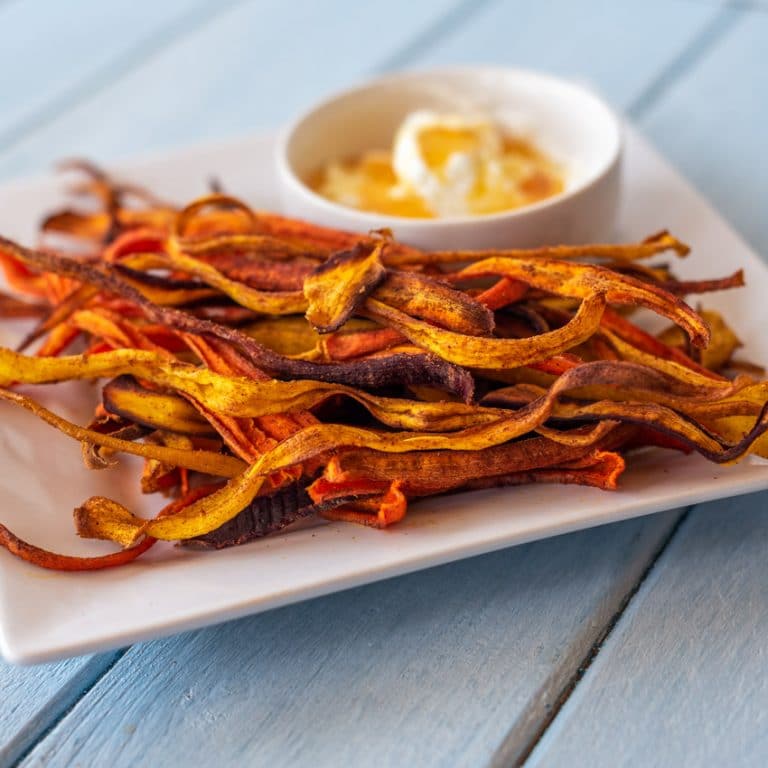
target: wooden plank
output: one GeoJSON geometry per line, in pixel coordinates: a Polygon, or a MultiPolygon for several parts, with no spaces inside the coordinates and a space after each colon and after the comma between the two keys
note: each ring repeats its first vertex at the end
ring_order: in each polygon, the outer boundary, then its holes
{"type": "MultiPolygon", "coordinates": [[[[28,46],[28,30],[35,26],[37,53],[22,77],[4,85],[0,97],[0,132],[49,108],[72,89],[73,83],[85,80],[143,39],[161,24],[178,17],[181,10],[202,8],[202,3],[177,0],[164,3],[114,1],[108,7],[88,0],[66,3],[37,0],[27,0],[0,7],[0,23],[4,29],[6,45],[0,52],[0,68],[9,72],[28,46]],[[67,67],[60,66],[59,58],[66,58],[67,67]],[[36,23],[44,16],[46,25],[36,23]]],[[[324,22],[308,4],[297,7],[297,15],[288,15],[277,2],[267,6],[256,2],[221,23],[222,38],[216,39],[217,24],[205,28],[215,33],[207,44],[197,36],[183,56],[205,59],[199,51],[210,51],[209,60],[223,58],[222,50],[229,50],[228,67],[241,73],[240,85],[250,78],[250,69],[258,72],[263,82],[269,80],[269,73],[255,65],[261,54],[264,62],[279,53],[287,37],[292,40],[286,51],[296,63],[312,61],[299,55],[306,40],[314,40],[313,57],[321,57],[326,44],[338,52],[336,69],[344,67],[344,42],[353,32],[352,16],[365,27],[372,29],[385,4],[372,4],[368,12],[349,3],[324,10],[328,17],[324,22]],[[241,30],[239,51],[230,51],[225,44],[233,31],[241,30]],[[250,53],[238,71],[238,59],[245,47],[250,53]],[[264,41],[272,42],[272,48],[265,50],[264,41]],[[258,32],[248,41],[249,30],[258,32]],[[312,37],[313,27],[321,36],[312,37]]],[[[0,661],[0,765],[12,765],[82,694],[115,659],[113,653],[29,669],[12,668],[0,661]]],[[[356,67],[371,66],[377,56],[392,55],[414,30],[412,25],[379,24],[381,34],[370,47],[359,41],[345,50],[356,57],[356,67]]],[[[142,114],[144,84],[140,77],[139,90],[117,96],[124,112],[142,114]]],[[[412,22],[427,26],[433,14],[441,14],[449,2],[428,2],[413,10],[412,22]]],[[[169,114],[166,95],[180,75],[175,63],[171,64],[160,87],[165,93],[160,114],[169,114]]],[[[92,130],[99,133],[99,111],[85,111],[92,130]]],[[[70,148],[54,142],[56,148],[48,158],[70,154],[70,148]]],[[[198,121],[206,116],[204,105],[195,97],[198,121]]],[[[115,142],[125,138],[125,124],[119,120],[115,142]]],[[[152,79],[157,70],[148,64],[143,77],[152,79]]],[[[393,7],[401,16],[407,4],[393,7]]]]}
{"type": "Polygon", "coordinates": [[[516,2],[471,5],[472,13],[447,36],[427,42],[420,32],[454,6],[447,0],[420,2],[377,0],[362,6],[352,0],[338,0],[331,11],[327,5],[305,3],[295,15],[286,14],[280,0],[240,6],[159,54],[111,87],[33,133],[0,155],[0,178],[43,169],[62,156],[85,155],[101,160],[212,138],[245,133],[281,123],[326,92],[345,86],[384,66],[426,66],[466,61],[532,66],[589,79],[621,107],[629,106],[649,81],[712,19],[718,8],[681,1],[620,4],[594,0],[576,6],[566,0],[550,0],[545,5],[516,2]],[[635,62],[632,68],[615,66],[624,57],[635,62]],[[667,22],[657,24],[662,13],[667,22]]]}
{"type": "Polygon", "coordinates": [[[765,514],[768,493],[703,506],[689,516],[591,667],[531,757],[530,765],[539,767],[568,765],[574,768],[649,764],[660,767],[718,765],[763,766],[768,752],[768,677],[765,673],[766,638],[768,634],[768,521],[765,514]]]}
{"type": "Polygon", "coordinates": [[[4,149],[0,159],[0,177],[43,170],[63,156],[84,155],[100,160],[201,140],[248,132],[278,124],[327,91],[354,82],[396,52],[453,7],[457,0],[426,0],[417,4],[407,0],[376,0],[362,4],[354,0],[337,0],[333,3],[295,2],[288,11],[283,0],[242,3],[148,59],[107,89],[101,89],[66,113],[4,149]]]}
{"type": "Polygon", "coordinates": [[[744,13],[732,30],[711,52],[699,66],[671,86],[665,96],[642,120],[641,125],[663,152],[711,199],[714,204],[759,251],[768,255],[768,218],[764,214],[764,205],[768,192],[768,154],[765,150],[765,124],[768,119],[768,101],[765,97],[766,46],[768,42],[768,14],[761,12],[744,13]]]}
{"type": "MultiPolygon", "coordinates": [[[[77,5],[33,2],[16,3],[0,9],[0,18],[9,40],[26,41],[26,31],[34,19],[44,16],[52,23],[41,30],[40,47],[39,55],[15,88],[3,88],[0,130],[55,101],[74,81],[106,63],[105,52],[114,54],[133,45],[137,24],[130,24],[134,12],[141,21],[141,33],[148,34],[154,25],[189,3],[113,3],[105,11],[101,5],[80,0],[77,5]],[[84,51],[92,37],[96,42],[107,41],[108,49],[93,45],[84,51]],[[57,65],[58,55],[67,56],[67,69],[57,65]],[[56,13],[66,17],[57,22],[56,13]]],[[[111,662],[111,654],[29,669],[12,668],[0,662],[0,686],[3,702],[0,712],[0,765],[12,764],[60,716],[64,713],[111,662]]],[[[255,57],[265,54],[267,59],[279,51],[287,36],[291,38],[296,63],[310,60],[298,56],[304,40],[315,40],[314,56],[321,56],[325,44],[340,52],[336,67],[344,66],[341,54],[345,38],[351,35],[350,15],[365,26],[373,28],[377,14],[383,10],[383,3],[371,8],[369,17],[360,8],[354,14],[352,4],[339,6],[337,15],[326,7],[329,23],[319,23],[311,8],[299,8],[307,13],[304,26],[300,16],[286,14],[277,2],[268,7],[254,3],[242,14],[222,23],[222,43],[230,36],[232,30],[258,30],[258,36],[248,43],[247,35],[239,40],[251,52],[251,60],[243,59],[241,75],[247,79],[255,57]],[[272,40],[272,51],[263,49],[264,40],[272,40]],[[322,34],[315,39],[309,32],[314,27],[322,34]]],[[[382,24],[379,28],[383,34],[369,49],[372,57],[394,54],[400,42],[413,32],[413,27],[382,24]]],[[[426,25],[432,14],[441,13],[448,2],[423,3],[412,15],[414,22],[426,25]]],[[[366,58],[365,46],[359,44],[346,49],[357,57],[357,67],[370,66],[375,58],[366,58]]],[[[140,83],[138,92],[117,99],[133,111],[140,111],[142,96],[140,83]]],[[[216,51],[215,35],[208,45],[193,42],[184,54],[194,57],[202,50],[216,51]]],[[[0,52],[0,66],[7,71],[16,52],[12,45],[0,52]]],[[[178,72],[172,63],[161,88],[170,89],[178,72]]],[[[229,67],[237,69],[237,57],[243,53],[242,48],[227,61],[229,67]]],[[[144,76],[153,77],[156,70],[149,66],[144,76]]],[[[261,80],[268,80],[270,74],[261,70],[261,80]]],[[[99,122],[91,111],[89,119],[97,126],[99,122]]],[[[117,138],[124,136],[124,127],[121,123],[117,138]]]]}
{"type": "MultiPolygon", "coordinates": [[[[768,751],[768,683],[764,668],[768,619],[766,546],[768,542],[767,493],[697,507],[689,516],[581,682],[532,755],[530,763],[536,766],[604,766],[640,764],[652,744],[654,766],[764,765],[768,751]]],[[[703,62],[674,84],[642,123],[678,165],[731,217],[765,255],[768,251],[768,228],[758,202],[768,197],[768,175],[761,122],[766,117],[765,101],[754,97],[760,87],[768,35],[768,14],[750,12],[713,48],[703,62]]],[[[725,269],[734,268],[723,254],[725,269]]]]}
{"type": "MultiPolygon", "coordinates": [[[[316,95],[319,89],[332,87],[377,67],[372,55],[397,62],[397,51],[387,50],[383,43],[401,37],[407,6],[403,3],[384,12],[382,4],[372,10],[370,26],[378,33],[364,38],[351,33],[360,26],[359,8],[353,25],[348,23],[349,7],[322,19],[309,16],[309,21],[318,31],[315,36],[299,35],[295,21],[280,15],[278,6],[256,9],[249,6],[218,21],[187,43],[183,42],[115,86],[108,95],[102,95],[44,131],[15,155],[23,160],[25,150],[37,163],[40,148],[50,148],[49,157],[74,151],[78,146],[66,143],[74,136],[81,136],[84,150],[106,137],[105,154],[113,154],[151,145],[159,134],[170,142],[233,130],[247,130],[261,122],[278,119],[316,95]],[[167,108],[167,95],[182,70],[197,85],[189,102],[175,100],[173,111],[167,108]],[[127,137],[122,119],[114,119],[128,103],[131,107],[131,142],[138,133],[135,143],[126,145],[127,137]],[[244,72],[249,74],[248,82],[261,101],[242,99],[244,72]],[[275,78],[275,68],[260,69],[257,64],[278,56],[283,74],[275,78]],[[201,56],[201,50],[216,51],[216,57],[201,56]],[[284,93],[289,81],[294,87],[292,93],[284,93]],[[332,45],[334,39],[347,43],[342,47],[332,45]],[[313,69],[312,62],[321,60],[323,65],[313,69]],[[277,18],[277,27],[268,22],[277,18]]],[[[523,622],[531,631],[509,643],[504,640],[510,629],[507,623],[495,630],[494,614],[474,618],[474,591],[484,592],[489,565],[477,560],[475,575],[454,606],[462,611],[465,624],[476,624],[469,647],[477,650],[473,656],[450,648],[463,649],[461,632],[444,637],[445,650],[437,665],[403,689],[408,692],[421,682],[434,685],[442,679],[450,689],[454,680],[474,682],[478,689],[493,686],[496,666],[482,663],[486,644],[514,649],[518,666],[509,674],[517,682],[506,695],[502,687],[492,736],[479,725],[474,750],[467,753],[461,743],[451,744],[458,754],[489,754],[511,721],[503,695],[516,699],[515,727],[524,735],[540,721],[549,700],[603,624],[667,530],[669,519],[618,525],[611,534],[584,533],[593,543],[574,548],[569,539],[539,545],[513,554],[521,562],[516,580],[534,579],[528,590],[539,593],[551,586],[556,592],[558,580],[574,581],[567,573],[569,568],[588,581],[598,599],[583,598],[573,590],[566,595],[572,613],[562,622],[557,611],[548,611],[545,620],[528,614],[523,622]],[[603,568],[585,574],[577,566],[596,545],[619,556],[603,568]],[[539,672],[538,683],[526,677],[531,650],[540,635],[547,641],[533,655],[539,672]],[[564,559],[559,553],[563,548],[571,553],[560,576],[550,574],[550,562],[564,559]],[[458,677],[449,675],[457,657],[463,660],[458,677]],[[574,625],[578,628],[578,643],[570,643],[574,625]],[[634,537],[636,549],[627,555],[626,546],[634,537]],[[632,563],[628,568],[621,560],[626,557],[632,563]]],[[[430,586],[436,578],[460,580],[465,564],[450,569],[410,580],[393,605],[391,598],[379,626],[392,628],[399,621],[398,602],[407,604],[410,591],[423,593],[420,605],[412,606],[408,615],[413,626],[407,634],[406,666],[397,667],[400,656],[393,650],[387,664],[368,669],[363,658],[358,661],[358,674],[347,672],[352,687],[365,686],[365,673],[376,676],[380,688],[399,676],[406,678],[424,662],[419,631],[420,617],[436,597],[430,586]]],[[[237,646],[244,630],[260,633],[257,619],[135,651],[143,655],[134,667],[132,654],[118,675],[109,677],[110,690],[137,684],[130,673],[155,654],[181,653],[183,649],[197,647],[201,658],[212,664],[220,643],[237,646]]],[[[465,724],[466,696],[452,692],[451,713],[456,738],[460,743],[471,730],[465,724]]],[[[334,643],[320,638],[304,644],[302,652],[310,658],[332,653],[334,643]]],[[[302,606],[292,618],[291,609],[283,613],[290,631],[276,633],[281,636],[293,636],[304,623],[302,606]]],[[[368,729],[378,735],[380,749],[392,752],[392,732],[376,729],[376,719],[369,716],[368,729]]],[[[695,30],[708,15],[692,8],[686,15],[688,24],[677,24],[677,29],[695,30]]],[[[502,590],[495,605],[503,610],[505,593],[515,581],[505,581],[503,572],[488,580],[502,590]]],[[[313,693],[318,700],[332,688],[333,667],[325,668],[325,685],[317,684],[313,693]]],[[[33,762],[53,748],[65,729],[60,729],[37,750],[33,762]]],[[[531,37],[518,30],[512,42],[533,51],[531,37]]],[[[366,615],[368,599],[364,596],[345,610],[366,615]]],[[[347,629],[353,635],[365,630],[341,616],[336,624],[347,629]]],[[[684,38],[675,32],[664,39],[670,54],[684,38]]],[[[256,659],[268,675],[276,675],[275,661],[256,659]]],[[[432,620],[435,634],[451,620],[443,614],[432,620]]],[[[301,710],[307,727],[311,727],[311,709],[326,710],[322,705],[301,710]]],[[[274,753],[280,755],[285,746],[278,737],[271,742],[274,753]]],[[[200,715],[205,723],[213,709],[210,700],[200,715]]],[[[339,595],[337,613],[343,613],[347,597],[339,595]]],[[[172,716],[166,699],[158,704],[160,711],[172,716]]],[[[352,750],[363,742],[350,736],[346,740],[352,750]]],[[[492,14],[486,24],[486,32],[491,32],[497,18],[492,14]]],[[[226,702],[219,702],[219,716],[231,710],[226,702]]],[[[584,44],[590,39],[585,25],[579,25],[584,44]]],[[[484,719],[485,711],[481,709],[472,712],[475,721],[484,719]]],[[[236,676],[236,665],[218,662],[236,676]]],[[[281,690],[270,690],[268,695],[280,701],[281,690]]],[[[497,572],[505,555],[495,555],[497,572]]],[[[376,644],[379,633],[372,633],[369,642],[376,644]]],[[[329,753],[333,748],[333,739],[324,743],[329,753]]],[[[90,706],[94,699],[91,695],[81,706],[90,706]]],[[[82,710],[79,706],[71,718],[78,719],[82,710]]],[[[111,731],[116,724],[110,719],[105,724],[111,731]]],[[[529,599],[519,599],[521,605],[532,605],[529,599]]],[[[416,726],[423,727],[424,720],[415,719],[416,726]]],[[[336,728],[349,727],[341,719],[336,728]]],[[[508,620],[517,625],[515,612],[508,620]]],[[[605,71],[604,64],[591,72],[605,71]]],[[[300,674],[295,685],[304,681],[300,674]]]]}
{"type": "Polygon", "coordinates": [[[719,13],[718,6],[663,0],[619,3],[601,0],[574,3],[567,0],[547,0],[536,3],[521,2],[492,4],[464,24],[459,32],[430,46],[418,60],[419,66],[485,62],[503,65],[536,68],[574,79],[581,79],[597,87],[611,103],[624,110],[628,109],[656,76],[665,71],[678,55],[719,13]],[[632,62],[631,66],[624,66],[621,62],[632,62]]]}
{"type": "Polygon", "coordinates": [[[0,48],[0,69],[3,73],[3,85],[0,91],[0,147],[22,132],[33,128],[47,116],[54,115],[84,91],[91,90],[113,77],[134,58],[146,55],[147,51],[173,38],[179,25],[216,5],[212,0],[169,0],[159,3],[148,0],[113,0],[107,4],[98,0],[26,0],[0,5],[0,27],[3,31],[3,44],[0,48]]]}
{"type": "MultiPolygon", "coordinates": [[[[672,518],[638,521],[499,554],[395,582],[324,600],[175,640],[134,649],[31,755],[29,764],[67,764],[76,752],[86,765],[111,760],[130,743],[124,765],[135,761],[154,740],[153,719],[177,734],[152,756],[159,765],[185,756],[193,762],[213,743],[225,742],[229,763],[241,763],[235,745],[239,743],[253,761],[282,762],[292,742],[328,764],[337,764],[338,745],[352,753],[372,744],[369,755],[396,763],[400,756],[415,754],[424,762],[451,755],[469,765],[488,757],[512,723],[523,738],[533,730],[583,653],[590,646],[667,532],[672,518]],[[154,716],[141,713],[138,701],[155,703],[154,716]],[[201,668],[211,671],[209,690],[201,689],[201,668]],[[99,721],[101,725],[80,749],[76,743],[99,721]],[[496,686],[490,707],[477,705],[496,686]],[[300,639],[280,656],[286,638],[300,639]],[[125,717],[102,715],[126,707],[125,717]],[[285,665],[296,672],[289,680],[282,676],[285,665]],[[227,682],[212,677],[219,668],[227,682]],[[171,679],[181,666],[178,686],[171,679]],[[337,689],[348,697],[334,698],[337,689]]],[[[398,59],[381,41],[402,36],[403,20],[421,12],[421,4],[374,6],[368,26],[376,33],[360,37],[360,15],[351,24],[351,5],[321,18],[306,14],[317,35],[302,35],[283,14],[283,27],[263,23],[280,16],[278,6],[239,9],[175,46],[110,89],[18,145],[0,168],[26,170],[61,154],[97,149],[104,157],[229,132],[240,132],[281,118],[323,90],[377,68],[373,53],[383,61],[398,59]],[[182,70],[189,74],[190,98],[167,100],[182,70]],[[130,132],[125,128],[125,105],[130,105],[130,132]]],[[[572,65],[595,56],[606,60],[585,73],[607,80],[616,53],[590,43],[601,18],[609,20],[599,41],[617,32],[616,19],[595,2],[578,25],[559,31],[562,45],[580,28],[582,45],[572,50],[572,65]]],[[[688,5],[683,18],[653,56],[636,53],[650,72],[708,19],[709,11],[688,5]]],[[[533,50],[535,37],[512,22],[523,5],[507,6],[506,39],[484,50],[483,58],[506,62],[506,47],[533,50]]],[[[485,33],[490,36],[497,18],[492,15],[485,33]]]]}
{"type": "Polygon", "coordinates": [[[349,591],[166,641],[134,646],[30,755],[24,766],[104,765],[110,766],[204,764],[220,766],[417,766],[483,765],[513,725],[524,741],[552,703],[551,692],[560,690],[670,531],[676,515],[668,513],[515,548],[349,591]]]}
{"type": "Polygon", "coordinates": [[[74,704],[77,700],[110,666],[119,656],[119,652],[83,657],[69,661],[45,665],[32,669],[11,667],[0,660],[0,687],[2,702],[0,709],[0,766],[12,765],[41,737],[46,730],[74,704]]]}

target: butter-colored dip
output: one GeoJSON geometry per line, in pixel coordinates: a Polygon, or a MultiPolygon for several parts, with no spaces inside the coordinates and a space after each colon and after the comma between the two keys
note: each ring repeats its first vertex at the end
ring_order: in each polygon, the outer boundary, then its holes
{"type": "Polygon", "coordinates": [[[417,218],[447,217],[488,214],[520,208],[560,193],[564,188],[563,170],[531,142],[504,134],[497,125],[482,117],[442,114],[424,110],[412,113],[402,123],[395,136],[393,148],[368,151],[359,156],[329,163],[310,178],[310,186],[327,199],[357,209],[389,215],[417,218]]]}

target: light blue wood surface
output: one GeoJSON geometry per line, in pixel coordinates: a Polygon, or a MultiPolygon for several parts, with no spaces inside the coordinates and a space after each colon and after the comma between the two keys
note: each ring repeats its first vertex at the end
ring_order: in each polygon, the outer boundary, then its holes
{"type": "Polygon", "coordinates": [[[80,699],[85,691],[101,676],[118,657],[120,653],[107,653],[39,667],[33,671],[4,664],[0,660],[0,765],[11,765],[36,742],[54,722],[64,715],[70,707],[80,699]]]}
{"type": "Polygon", "coordinates": [[[528,744],[546,716],[547,710],[664,540],[676,516],[669,514],[646,521],[638,520],[537,543],[387,581],[173,639],[133,647],[31,754],[24,766],[103,765],[197,765],[201,755],[218,768],[248,766],[480,766],[486,763],[513,730],[515,744],[528,744]]]}
{"type": "Polygon", "coordinates": [[[0,27],[3,31],[3,43],[0,47],[0,70],[3,74],[0,92],[0,145],[5,148],[85,96],[110,83],[125,70],[177,35],[179,29],[204,21],[216,6],[226,7],[226,3],[217,4],[214,0],[110,0],[109,4],[101,0],[26,0],[0,4],[0,27]]]}
{"type": "Polygon", "coordinates": [[[275,127],[323,93],[358,80],[398,54],[453,8],[452,0],[378,0],[362,3],[352,0],[319,3],[308,0],[287,4],[282,0],[239,2],[203,26],[184,31],[112,84],[94,92],[0,153],[0,177],[47,169],[60,156],[85,155],[100,160],[275,127]]]}
{"type": "Polygon", "coordinates": [[[680,54],[688,49],[705,30],[719,22],[722,12],[720,6],[663,0],[636,2],[545,0],[539,2],[492,3],[469,19],[456,33],[437,40],[417,57],[420,65],[438,65],[446,62],[469,63],[488,61],[504,65],[535,68],[586,81],[600,90],[620,110],[629,110],[649,86],[661,78],[680,54]]]}
{"type": "Polygon", "coordinates": [[[387,67],[422,66],[469,61],[544,67],[588,79],[626,109],[651,81],[719,14],[719,9],[682,0],[621,3],[592,0],[577,5],[567,0],[533,4],[521,1],[465,3],[463,14],[450,14],[455,6],[450,0],[379,0],[363,4],[350,0],[337,0],[330,4],[307,2],[294,4],[295,13],[288,13],[282,0],[242,3],[206,25],[180,37],[106,89],[101,89],[0,153],[0,177],[44,169],[61,156],[82,155],[103,159],[275,127],[327,93],[387,67]],[[633,63],[624,79],[616,63],[622,55],[633,63]],[[442,25],[434,21],[447,16],[451,24],[442,25]],[[671,23],[658,24],[663,15],[671,23]]]}
{"type": "MultiPolygon", "coordinates": [[[[644,765],[649,743],[653,745],[654,766],[765,765],[768,758],[768,678],[764,672],[768,641],[768,493],[698,507],[692,510],[592,665],[533,754],[532,766],[583,766],[644,765]]],[[[768,194],[764,123],[768,115],[768,86],[752,73],[765,71],[768,60],[768,13],[743,15],[700,64],[681,77],[641,123],[654,140],[744,232],[764,259],[768,260],[768,227],[762,214],[768,194]],[[704,112],[700,104],[710,102],[714,107],[704,112]],[[690,115],[699,113],[703,119],[691,120],[690,115]]]]}
{"type": "MultiPolygon", "coordinates": [[[[673,516],[633,521],[483,557],[170,640],[135,646],[110,669],[111,655],[21,671],[0,665],[0,766],[10,765],[37,741],[24,764],[281,765],[509,765],[539,742],[532,760],[547,765],[672,764],[689,750],[699,764],[764,764],[768,748],[756,732],[768,716],[768,695],[760,682],[766,620],[764,495],[692,512],[645,580],[643,574],[665,542],[673,516]],[[716,736],[719,761],[710,762],[704,749],[716,736]],[[595,652],[595,660],[579,682],[579,667],[595,652]],[[621,616],[605,645],[594,646],[621,616]],[[712,736],[693,743],[710,723],[712,736]]],[[[451,3],[447,0],[305,3],[115,3],[115,27],[108,43],[92,39],[110,20],[96,3],[13,0],[0,5],[0,22],[19,54],[6,59],[15,83],[0,86],[0,176],[40,171],[58,157],[79,153],[102,160],[276,125],[317,96],[382,69],[469,61],[538,67],[589,79],[622,109],[630,110],[667,154],[729,215],[756,246],[768,249],[764,136],[766,39],[767,13],[740,2],[736,11],[708,1],[451,3]],[[47,27],[29,76],[16,67],[35,22],[65,4],[76,21],[47,27]],[[130,25],[131,8],[142,23],[130,25]]]]}
{"type": "Polygon", "coordinates": [[[765,12],[741,14],[729,33],[716,43],[697,67],[693,68],[671,86],[665,99],[651,109],[641,124],[654,141],[736,227],[756,249],[768,259],[768,157],[766,131],[768,120],[768,31],[768,7],[765,12]]]}
{"type": "Polygon", "coordinates": [[[768,753],[768,676],[766,672],[766,651],[768,647],[768,521],[766,517],[768,495],[763,494],[702,506],[687,518],[585,676],[540,743],[529,764],[536,767],[565,766],[592,768],[650,765],[674,768],[709,766],[765,766],[768,753]]]}

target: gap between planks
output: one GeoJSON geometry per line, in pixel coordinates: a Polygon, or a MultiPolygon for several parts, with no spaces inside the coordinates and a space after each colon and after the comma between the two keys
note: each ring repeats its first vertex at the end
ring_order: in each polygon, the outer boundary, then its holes
{"type": "MultiPolygon", "coordinates": [[[[95,93],[106,89],[125,76],[139,64],[155,56],[208,22],[242,4],[245,0],[231,0],[209,6],[200,6],[173,23],[165,25],[95,75],[86,78],[36,114],[22,121],[0,136],[0,151],[5,150],[26,135],[72,109],[95,93]]],[[[557,697],[550,712],[532,737],[522,748],[514,748],[514,732],[509,733],[492,758],[491,766],[523,765],[535,748],[591,665],[622,616],[687,518],[693,507],[686,508],[654,553],[635,584],[629,589],[616,612],[606,624],[557,697]]],[[[728,32],[744,10],[766,10],[747,2],[731,2],[723,7],[718,13],[661,73],[654,79],[629,108],[628,112],[636,121],[656,103],[670,87],[702,59],[728,32]]],[[[406,65],[426,49],[454,31],[470,17],[498,0],[462,0],[372,69],[373,73],[385,72],[406,65]]],[[[110,662],[91,679],[62,711],[36,735],[10,765],[17,767],[109,672],[127,652],[126,648],[115,652],[110,662]]],[[[16,0],[0,0],[1,5],[16,0]]]]}
{"type": "MultiPolygon", "coordinates": [[[[0,136],[0,153],[24,136],[72,109],[92,95],[106,89],[126,75],[138,65],[159,54],[165,49],[187,36],[206,23],[242,4],[244,0],[232,0],[212,7],[199,6],[191,13],[161,28],[105,68],[102,73],[85,78],[71,89],[32,116],[21,121],[0,136]]],[[[464,21],[497,0],[463,0],[443,14],[371,70],[375,72],[383,72],[405,65],[431,45],[450,34],[464,21]]],[[[128,647],[115,651],[108,664],[91,674],[90,668],[85,672],[86,682],[82,685],[79,678],[74,687],[80,686],[68,704],[36,733],[25,739],[26,743],[17,754],[11,754],[9,762],[0,768],[17,768],[27,757],[73,710],[114,667],[128,651],[128,647]]],[[[17,0],[0,0],[1,5],[17,0]]]]}
{"type": "Polygon", "coordinates": [[[420,32],[373,68],[372,72],[382,74],[398,69],[423,55],[424,51],[429,48],[441,39],[453,34],[466,21],[472,16],[499,2],[499,0],[463,0],[454,7],[439,17],[430,25],[420,32]]]}
{"type": "MultiPolygon", "coordinates": [[[[551,710],[531,739],[521,747],[516,747],[516,730],[511,731],[498,748],[491,761],[492,768],[512,765],[519,766],[524,765],[600,652],[604,644],[667,548],[675,537],[695,506],[686,508],[667,536],[653,555],[638,580],[629,590],[617,610],[600,633],[555,700],[551,710]]],[[[743,13],[730,4],[723,7],[718,13],[661,73],[654,79],[629,108],[628,114],[637,121],[682,77],[688,72],[719,42],[726,36],[743,13]]]]}
{"type": "Polygon", "coordinates": [[[518,767],[524,765],[596,658],[604,645],[637,593],[653,571],[657,563],[687,519],[694,506],[684,509],[668,533],[651,556],[648,563],[635,582],[625,595],[614,614],[609,619],[563,687],[553,703],[551,709],[531,738],[520,747],[515,728],[510,732],[492,757],[491,768],[500,768],[512,765],[518,767]]]}
{"type": "Polygon", "coordinates": [[[669,89],[675,83],[688,72],[720,41],[724,38],[743,13],[732,6],[726,5],[718,12],[680,52],[641,93],[628,109],[628,114],[637,122],[669,89]]]}
{"type": "MultiPolygon", "coordinates": [[[[600,633],[555,700],[551,710],[531,739],[521,747],[516,746],[516,730],[510,732],[497,750],[491,762],[492,768],[512,765],[519,766],[524,765],[600,652],[603,646],[643,584],[694,508],[686,508],[667,536],[653,555],[637,581],[629,590],[617,610],[600,633]]],[[[628,114],[637,121],[682,77],[694,67],[719,42],[725,37],[742,14],[735,4],[727,4],[718,13],[661,73],[654,79],[629,108],[628,114]]]]}
{"type": "Polygon", "coordinates": [[[67,703],[45,723],[40,724],[37,734],[33,728],[31,733],[27,734],[22,731],[5,747],[0,755],[0,768],[14,768],[22,763],[32,751],[74,708],[90,691],[117,663],[127,653],[128,647],[111,652],[95,656],[70,680],[56,693],[67,703]]]}
{"type": "MultiPolygon", "coordinates": [[[[107,89],[128,75],[139,66],[156,57],[170,47],[184,39],[206,24],[254,0],[221,0],[217,3],[206,0],[187,13],[162,26],[97,72],[86,76],[52,101],[0,133],[0,155],[33,133],[74,109],[91,97],[107,89]]],[[[497,0],[462,0],[439,16],[405,44],[395,49],[392,54],[370,70],[374,73],[382,73],[406,65],[426,49],[454,31],[465,21],[497,0]]],[[[1,5],[18,0],[0,0],[1,5]]]]}
{"type": "MultiPolygon", "coordinates": [[[[245,0],[222,0],[215,2],[204,0],[190,11],[177,17],[156,29],[149,35],[97,71],[85,76],[71,87],[40,108],[0,133],[0,153],[4,152],[23,139],[74,108],[92,96],[107,89],[127,75],[139,65],[154,58],[175,42],[186,37],[207,23],[241,5],[245,0]]],[[[0,0],[0,6],[5,2],[13,2],[18,0],[0,0]]]]}

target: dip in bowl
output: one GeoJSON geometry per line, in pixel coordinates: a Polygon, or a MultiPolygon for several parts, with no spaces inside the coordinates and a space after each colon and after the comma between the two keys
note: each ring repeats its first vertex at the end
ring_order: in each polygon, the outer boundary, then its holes
{"type": "MultiPolygon", "coordinates": [[[[287,213],[329,226],[356,231],[390,227],[398,240],[427,249],[520,247],[605,240],[612,236],[617,208],[622,145],[619,119],[601,99],[582,86],[548,75],[523,70],[474,67],[461,68],[399,74],[379,79],[327,99],[304,114],[288,127],[279,143],[277,160],[282,202],[287,213]],[[504,151],[511,146],[537,153],[560,180],[559,187],[531,202],[489,213],[477,212],[478,206],[466,205],[453,193],[451,205],[440,205],[426,193],[427,183],[419,187],[416,171],[405,178],[393,178],[392,193],[404,195],[417,202],[419,191],[425,191],[423,211],[417,205],[401,209],[405,215],[392,215],[391,210],[362,210],[353,196],[345,205],[342,194],[331,200],[321,185],[330,168],[352,168],[364,158],[380,157],[395,166],[398,155],[408,158],[408,142],[402,140],[404,127],[420,120],[418,116],[431,115],[427,128],[473,128],[476,143],[433,170],[451,194],[459,187],[450,187],[469,161],[476,168],[489,157],[484,132],[493,131],[502,140],[504,151]]],[[[406,138],[414,148],[414,130],[406,138]]]]}

